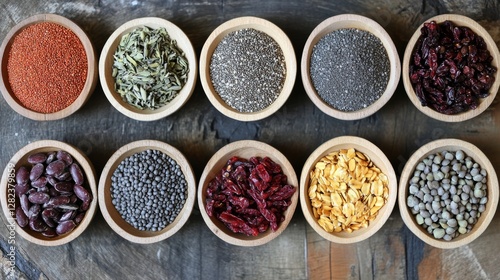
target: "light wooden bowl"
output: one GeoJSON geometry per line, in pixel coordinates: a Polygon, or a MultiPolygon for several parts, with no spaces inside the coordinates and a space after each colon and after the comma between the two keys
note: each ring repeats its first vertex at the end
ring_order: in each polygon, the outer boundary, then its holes
{"type": "Polygon", "coordinates": [[[326,114],[332,117],[343,120],[358,120],[369,116],[375,113],[385,105],[389,101],[396,89],[401,75],[401,65],[397,50],[390,36],[378,23],[373,20],[363,16],[352,14],[344,14],[331,17],[322,22],[312,31],[305,44],[302,55],[301,64],[301,74],[303,85],[308,96],[317,107],[326,114]],[[336,30],[346,28],[353,28],[363,30],[371,33],[380,39],[387,52],[390,63],[390,71],[389,80],[386,89],[379,99],[369,106],[360,110],[349,112],[339,110],[334,108],[324,101],[317,93],[310,76],[310,66],[311,56],[314,46],[326,35],[336,30]]]}
{"type": "Polygon", "coordinates": [[[476,117],[487,109],[494,100],[500,85],[500,72],[497,70],[500,65],[500,54],[497,45],[488,32],[479,24],[475,21],[465,16],[453,14],[444,14],[430,18],[424,22],[436,21],[438,24],[448,20],[452,21],[455,25],[468,27],[483,38],[487,45],[491,55],[493,58],[492,65],[496,67],[497,71],[495,75],[495,80],[490,90],[490,96],[480,100],[479,105],[476,109],[453,115],[448,115],[440,113],[426,106],[422,106],[414,90],[410,80],[409,71],[409,65],[412,58],[413,51],[416,43],[421,34],[421,29],[425,23],[421,24],[410,39],[405,50],[403,61],[403,65],[402,76],[404,87],[409,98],[417,109],[426,115],[437,120],[448,122],[461,122],[476,117]]]}
{"type": "Polygon", "coordinates": [[[82,29],[76,24],[67,18],[53,14],[40,14],[28,18],[22,21],[13,27],[6,36],[0,47],[0,64],[2,73],[0,76],[0,89],[4,98],[11,108],[22,116],[38,121],[47,121],[60,119],[69,116],[81,108],[86,102],[94,91],[97,81],[97,67],[94,48],[88,37],[82,29]],[[8,80],[7,65],[8,57],[14,38],[24,29],[30,25],[42,22],[53,22],[69,29],[79,38],[85,50],[88,65],[86,81],[82,90],[78,98],[70,105],[64,109],[53,113],[46,114],[33,111],[22,106],[17,99],[12,93],[11,87],[8,80]]]}
{"type": "Polygon", "coordinates": [[[108,39],[103,48],[99,61],[99,76],[102,88],[109,102],[121,113],[133,119],[141,121],[154,121],[169,116],[177,111],[188,101],[194,90],[197,78],[197,57],[194,49],[188,37],[181,29],[171,22],[164,19],[153,17],[145,17],[128,21],[115,30],[108,39]],[[141,110],[125,102],[114,89],[115,84],[115,80],[112,76],[112,67],[114,60],[113,56],[122,37],[135,29],[144,26],[151,28],[165,28],[172,39],[176,41],[179,49],[183,51],[188,62],[189,71],[186,83],[178,94],[174,99],[164,106],[155,110],[147,109],[141,110]]]}
{"type": "MultiPolygon", "coordinates": [[[[25,239],[36,244],[46,246],[58,246],[69,242],[80,236],[90,223],[95,213],[97,205],[97,193],[95,173],[94,168],[90,160],[78,149],[70,145],[63,142],[51,140],[41,140],[30,143],[19,150],[9,161],[2,175],[0,186],[0,199],[3,212],[8,221],[9,225],[15,225],[16,232],[25,239]],[[28,228],[22,228],[18,226],[15,220],[15,210],[12,204],[15,183],[15,171],[22,166],[29,166],[27,159],[30,155],[41,152],[48,152],[62,150],[70,153],[74,160],[79,163],[85,176],[85,187],[90,190],[93,198],[84,218],[81,222],[74,230],[67,234],[50,238],[43,236],[41,233],[35,232],[28,228]]],[[[18,205],[18,198],[14,204],[18,205]]]]}
{"type": "Polygon", "coordinates": [[[228,243],[240,246],[259,246],[271,241],[278,236],[285,230],[292,218],[298,201],[298,182],[296,174],[293,168],[285,156],[275,148],[262,142],[251,140],[241,140],[229,144],[223,147],[213,155],[205,167],[200,179],[198,187],[198,203],[200,211],[205,222],[212,232],[218,237],[228,243]],[[288,184],[297,187],[297,191],[293,195],[291,199],[291,204],[284,213],[285,220],[279,224],[278,230],[274,232],[270,229],[256,236],[249,236],[239,233],[234,233],[215,217],[209,217],[206,211],[206,190],[210,181],[216,176],[226,164],[229,159],[234,156],[237,156],[241,158],[248,159],[254,156],[263,157],[268,157],[281,166],[283,173],[288,177],[288,184]]]}
{"type": "Polygon", "coordinates": [[[300,201],[303,213],[310,226],[321,236],[329,241],[342,244],[356,243],[365,240],[377,232],[385,223],[392,213],[397,197],[397,188],[398,184],[395,172],[390,162],[383,152],[376,146],[367,140],[353,136],[341,136],[332,139],[319,146],[308,158],[303,167],[300,180],[300,201]],[[372,161],[387,177],[389,182],[388,186],[389,192],[389,196],[385,205],[379,211],[376,218],[370,222],[367,228],[363,228],[350,232],[329,233],[322,228],[318,223],[313,213],[310,199],[308,193],[310,178],[310,174],[319,160],[330,153],[344,149],[349,149],[353,148],[369,157],[372,161]]]}
{"type": "Polygon", "coordinates": [[[431,142],[423,146],[413,153],[405,165],[400,178],[398,196],[398,203],[401,216],[406,226],[419,238],[426,243],[434,247],[445,249],[456,248],[468,244],[480,236],[486,229],[494,217],[497,208],[499,196],[499,185],[497,176],[494,168],[488,158],[482,151],[472,144],[462,140],[456,139],[439,139],[431,142]],[[416,165],[429,155],[444,151],[457,151],[461,150],[468,156],[469,156],[483,168],[487,171],[487,193],[488,201],[486,205],[486,209],[473,227],[469,233],[460,235],[460,236],[449,241],[435,239],[433,236],[428,233],[426,229],[417,224],[416,219],[406,204],[409,190],[409,183],[416,167],[416,165]]]}
{"type": "Polygon", "coordinates": [[[200,78],[202,86],[209,100],[216,109],[226,116],[233,119],[241,121],[254,121],[266,118],[281,108],[291,94],[295,81],[297,69],[297,64],[295,54],[292,43],[284,32],[279,27],[268,21],[257,17],[240,17],[225,22],[215,29],[207,39],[202,49],[200,57],[200,78]],[[240,112],[227,104],[223,100],[216,91],[213,86],[210,74],[210,64],[211,58],[215,49],[223,38],[229,33],[246,28],[251,28],[265,33],[276,41],[282,50],[285,59],[286,69],[286,76],[281,93],[275,101],[266,108],[260,111],[250,113],[240,112]]]}
{"type": "Polygon", "coordinates": [[[107,162],[101,174],[99,182],[98,195],[101,213],[108,224],[115,232],[124,238],[134,243],[147,244],[161,241],[171,236],[181,229],[188,219],[192,211],[196,196],[196,184],[193,172],[189,163],[182,153],[172,146],[163,142],[152,140],[139,140],[125,145],[116,151],[107,162]],[[183,172],[187,185],[187,189],[188,195],[181,211],[173,222],[160,231],[152,231],[140,230],[135,228],[123,219],[112,203],[111,192],[111,177],[118,166],[124,159],[133,155],[149,149],[157,150],[167,155],[177,162],[183,172]]]}

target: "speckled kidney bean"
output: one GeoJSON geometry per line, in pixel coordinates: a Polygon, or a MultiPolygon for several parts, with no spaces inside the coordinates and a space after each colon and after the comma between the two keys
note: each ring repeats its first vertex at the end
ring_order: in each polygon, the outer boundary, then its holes
{"type": "Polygon", "coordinates": [[[19,226],[26,227],[47,237],[53,237],[71,232],[83,219],[92,201],[92,194],[84,187],[85,177],[79,165],[67,151],[59,151],[58,152],[38,153],[28,156],[28,161],[31,165],[30,167],[24,166],[19,167],[15,175],[16,184],[15,189],[17,206],[15,216],[19,226]]]}
{"type": "Polygon", "coordinates": [[[71,220],[67,221],[64,221],[60,223],[59,224],[56,228],[56,234],[61,235],[68,233],[73,230],[76,226],[75,222],[71,220]]]}

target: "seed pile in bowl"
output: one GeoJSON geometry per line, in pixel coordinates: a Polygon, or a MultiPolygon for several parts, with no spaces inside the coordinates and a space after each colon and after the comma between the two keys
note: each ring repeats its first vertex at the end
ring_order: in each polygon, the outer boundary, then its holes
{"type": "Polygon", "coordinates": [[[22,166],[17,169],[15,176],[16,180],[15,191],[17,200],[15,213],[17,224],[21,227],[26,227],[47,237],[54,237],[67,234],[74,230],[78,225],[83,220],[93,198],[91,193],[85,185],[85,175],[82,171],[80,166],[69,153],[61,150],[55,152],[35,153],[28,156],[27,160],[30,166],[22,166]]]}
{"type": "Polygon", "coordinates": [[[421,30],[421,34],[416,43],[410,62],[410,80],[417,96],[422,105],[431,108],[440,113],[449,115],[456,114],[477,108],[481,99],[489,96],[489,90],[494,82],[496,69],[492,64],[493,59],[483,38],[466,26],[456,26],[452,21],[445,21],[441,23],[431,22],[425,23],[421,30]]]}
{"type": "Polygon", "coordinates": [[[389,81],[390,69],[390,62],[387,52],[380,39],[368,31],[352,28],[346,28],[333,31],[325,35],[314,45],[310,59],[310,78],[319,97],[326,103],[338,110],[348,112],[360,110],[369,106],[378,100],[386,90],[389,81]]]}
{"type": "Polygon", "coordinates": [[[368,227],[370,222],[375,219],[379,211],[386,203],[389,196],[388,178],[371,160],[368,156],[351,148],[333,152],[321,158],[310,172],[310,177],[308,191],[313,213],[319,224],[326,232],[352,232],[359,229],[368,227]]]}
{"type": "Polygon", "coordinates": [[[286,75],[286,67],[284,55],[282,50],[278,43],[270,36],[263,32],[252,28],[245,28],[227,34],[219,43],[212,54],[209,67],[211,81],[215,90],[220,97],[227,105],[240,112],[248,113],[261,111],[271,105],[279,96],[283,87],[286,75]]]}
{"type": "Polygon", "coordinates": [[[266,231],[270,228],[274,231],[278,230],[280,224],[285,218],[284,213],[291,204],[291,199],[297,188],[287,183],[287,177],[283,172],[280,165],[268,158],[252,157],[248,160],[234,156],[230,158],[226,164],[208,184],[206,191],[206,212],[211,217],[215,217],[222,222],[234,233],[240,233],[250,236],[256,236],[266,231]]]}
{"type": "Polygon", "coordinates": [[[114,55],[113,70],[112,75],[115,80],[115,89],[125,102],[139,109],[149,109],[153,110],[158,109],[172,101],[178,94],[186,83],[188,76],[189,69],[188,62],[182,50],[177,46],[176,41],[171,38],[165,28],[155,28],[141,27],[133,30],[129,33],[123,35],[114,55]]]}
{"type": "Polygon", "coordinates": [[[461,150],[455,151],[445,151],[431,154],[418,163],[410,180],[408,195],[406,203],[415,217],[416,223],[426,229],[434,238],[449,241],[461,235],[471,231],[485,209],[487,201],[487,172],[461,150]]]}
{"type": "Polygon", "coordinates": [[[134,154],[126,158],[118,165],[111,178],[111,195],[112,203],[123,219],[135,228],[144,231],[160,231],[173,222],[182,210],[187,198],[187,183],[180,167],[175,160],[160,151],[151,149],[138,153],[134,154]]]}
{"type": "Polygon", "coordinates": [[[88,67],[87,58],[83,44],[75,33],[63,26],[52,22],[40,22],[29,26],[20,31],[13,39],[8,55],[6,70],[8,78],[8,82],[14,98],[25,108],[40,113],[53,113],[63,110],[75,101],[83,90],[86,81],[88,67]]]}

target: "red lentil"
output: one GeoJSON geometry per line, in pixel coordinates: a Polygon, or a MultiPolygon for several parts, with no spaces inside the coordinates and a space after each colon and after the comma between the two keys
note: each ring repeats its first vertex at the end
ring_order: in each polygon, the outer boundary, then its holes
{"type": "Polygon", "coordinates": [[[7,61],[7,74],[12,93],[25,108],[41,113],[51,113],[59,111],[67,107],[76,100],[83,89],[86,80],[88,64],[86,54],[83,46],[76,34],[69,29],[56,23],[44,22],[31,25],[27,27],[14,37],[7,61]]]}

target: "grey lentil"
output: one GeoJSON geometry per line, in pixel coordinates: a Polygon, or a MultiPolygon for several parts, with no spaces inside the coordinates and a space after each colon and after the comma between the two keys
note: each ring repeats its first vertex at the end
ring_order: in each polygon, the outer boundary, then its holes
{"type": "Polygon", "coordinates": [[[286,64],[282,49],[274,39],[265,33],[252,28],[245,28],[227,34],[220,42],[215,49],[212,55],[210,63],[210,76],[215,90],[223,101],[228,105],[234,109],[241,112],[255,112],[263,110],[273,103],[278,97],[283,87],[286,74],[286,64]]]}
{"type": "Polygon", "coordinates": [[[418,224],[423,227],[435,238],[449,241],[458,236],[470,231],[486,208],[487,198],[486,171],[462,151],[452,152],[445,151],[427,157],[417,164],[413,176],[410,180],[412,200],[408,206],[412,208],[412,213],[418,216],[418,224]]]}
{"type": "Polygon", "coordinates": [[[187,195],[187,184],[183,174],[180,170],[180,166],[171,158],[167,155],[157,150],[148,150],[134,154],[124,159],[118,166],[114,172],[111,179],[111,192],[112,202],[116,209],[124,220],[135,228],[145,231],[157,231],[161,230],[174,221],[184,206],[187,195]]]}
{"type": "Polygon", "coordinates": [[[357,111],[369,106],[379,99],[386,89],[389,79],[390,63],[387,52],[382,43],[376,36],[369,32],[353,28],[334,30],[322,37],[313,48],[310,60],[310,76],[317,93],[321,99],[337,110],[346,111],[357,111]]]}

